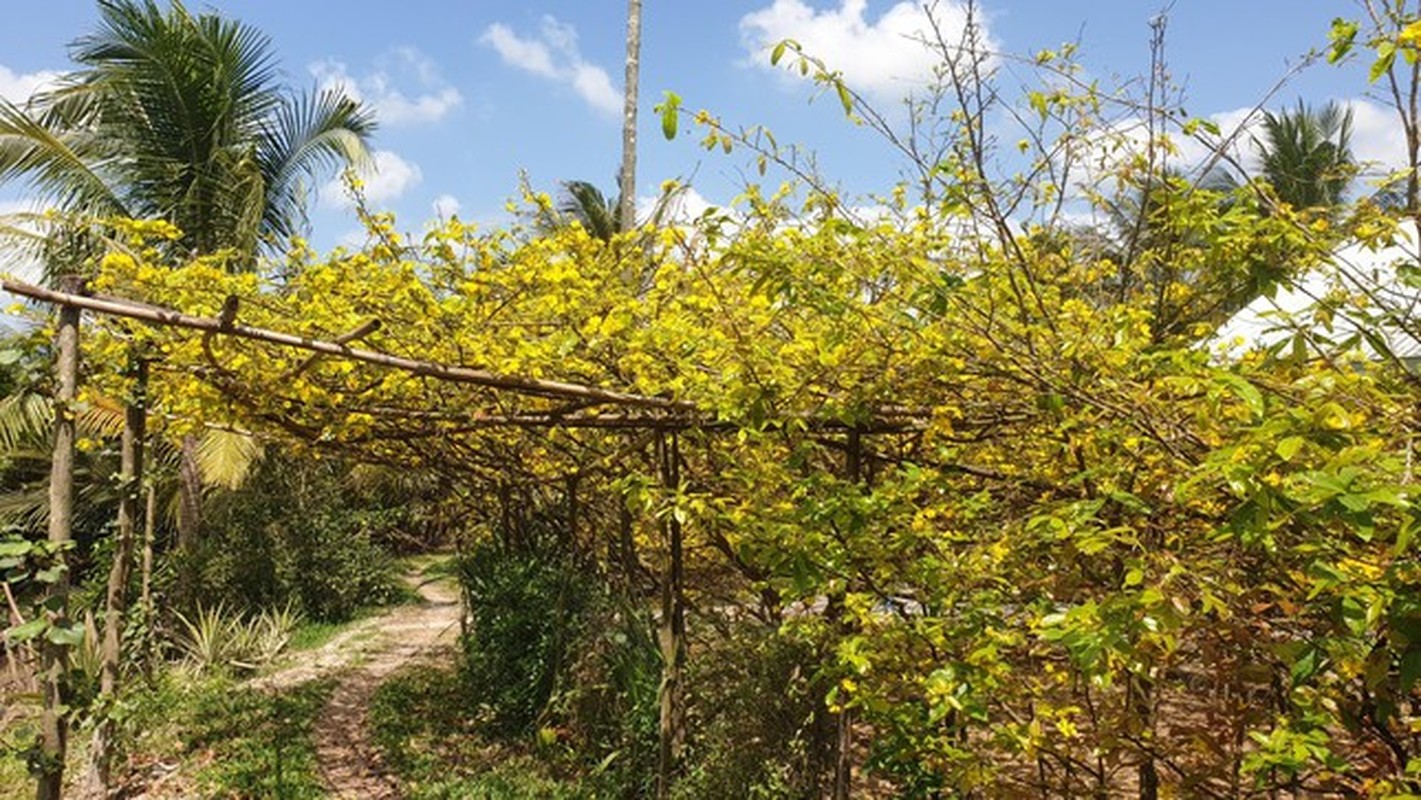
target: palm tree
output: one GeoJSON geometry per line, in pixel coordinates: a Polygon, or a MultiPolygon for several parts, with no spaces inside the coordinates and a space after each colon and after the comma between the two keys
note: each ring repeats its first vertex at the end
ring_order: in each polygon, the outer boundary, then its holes
{"type": "Polygon", "coordinates": [[[1317,110],[1300,101],[1295,109],[1277,113],[1267,112],[1264,117],[1263,140],[1260,144],[1262,176],[1275,189],[1278,199],[1297,209],[1332,209],[1338,206],[1356,171],[1355,161],[1350,150],[1353,112],[1331,101],[1317,110]]]}
{"type": "Polygon", "coordinates": [[[554,226],[578,223],[592,236],[604,242],[610,241],[622,228],[621,223],[623,216],[621,198],[609,199],[592,182],[573,180],[563,183],[563,195],[557,207],[560,218],[554,222],[554,226]]]}
{"type": "MultiPolygon", "coordinates": [[[[306,181],[317,170],[363,161],[375,121],[366,109],[340,92],[296,93],[279,83],[270,40],[254,28],[212,13],[191,14],[180,0],[161,6],[154,0],[99,0],[97,30],[73,42],[70,55],[80,67],[21,108],[0,99],[0,181],[25,180],[41,197],[80,219],[109,216],[164,219],[183,231],[173,254],[179,257],[231,252],[233,269],[254,269],[259,250],[277,247],[302,225],[306,181]]],[[[191,548],[199,532],[202,485],[196,438],[182,444],[180,541],[191,548]]],[[[58,796],[60,775],[57,769],[42,776],[39,797],[58,796]]],[[[73,271],[72,265],[46,260],[50,275],[73,271]]],[[[85,229],[81,224],[59,231],[64,235],[85,229]]],[[[53,755],[63,758],[62,737],[53,755]]]]}
{"type": "MultiPolygon", "coordinates": [[[[302,223],[306,179],[318,170],[363,161],[374,121],[368,111],[342,93],[328,91],[315,95],[293,92],[277,82],[276,64],[268,38],[254,28],[212,13],[191,15],[180,0],[161,8],[155,0],[100,0],[98,30],[75,41],[71,56],[81,67],[23,109],[0,101],[0,181],[23,178],[48,201],[76,214],[166,219],[182,230],[181,255],[202,255],[232,250],[234,268],[251,268],[260,249],[276,247],[302,223]]],[[[186,469],[185,508],[179,538],[191,543],[199,525],[199,471],[186,469]]],[[[197,448],[188,443],[186,461],[193,462],[197,448]]]]}
{"type": "Polygon", "coordinates": [[[211,254],[230,247],[244,258],[239,265],[251,266],[258,250],[279,245],[301,224],[306,180],[315,170],[363,161],[367,156],[364,144],[375,127],[371,113],[340,92],[327,91],[314,95],[292,92],[278,82],[270,40],[254,28],[209,12],[194,16],[177,0],[164,9],[153,0],[100,0],[98,29],[73,43],[70,56],[82,67],[64,77],[57,88],[33,98],[23,109],[0,100],[0,182],[20,179],[63,210],[87,215],[166,219],[183,231],[180,245],[186,254],[211,254]]]}

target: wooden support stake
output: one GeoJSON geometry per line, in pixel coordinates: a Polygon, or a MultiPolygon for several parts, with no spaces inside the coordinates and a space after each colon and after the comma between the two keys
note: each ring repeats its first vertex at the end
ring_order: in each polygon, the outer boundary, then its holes
{"type": "MultiPolygon", "coordinates": [[[[62,306],[59,311],[56,338],[56,386],[54,436],[50,478],[48,539],[51,544],[62,547],[72,540],[74,468],[76,435],[74,406],[78,382],[80,309],[76,306],[62,306]]],[[[58,800],[62,795],[64,763],[67,749],[66,676],[69,661],[67,647],[46,640],[42,643],[41,676],[43,703],[40,730],[40,768],[36,796],[37,800],[58,800]]],[[[67,571],[63,571],[50,587],[46,604],[51,625],[68,626],[67,599],[69,584],[67,571]]],[[[79,289],[77,278],[66,279],[69,290],[79,289]]],[[[61,565],[65,556],[58,555],[61,565]]]]}
{"type": "Polygon", "coordinates": [[[132,358],[130,372],[133,383],[132,395],[126,405],[121,445],[120,492],[113,557],[107,585],[101,654],[99,717],[91,743],[88,781],[91,796],[105,797],[109,791],[115,729],[112,711],[119,685],[122,648],[123,619],[128,607],[128,594],[143,477],[143,448],[146,429],[148,362],[135,354],[132,358]]]}
{"type": "MultiPolygon", "coordinates": [[[[838,713],[836,721],[836,732],[834,748],[834,769],[833,796],[834,800],[847,800],[851,795],[853,734],[852,727],[852,709],[845,705],[838,713]]],[[[846,459],[846,470],[849,480],[857,486],[861,487],[865,485],[863,468],[861,432],[855,427],[848,432],[846,459]]]]}
{"type": "MultiPolygon", "coordinates": [[[[668,547],[666,568],[661,581],[661,605],[660,640],[662,655],[662,678],[659,693],[659,741],[657,783],[657,800],[669,798],[679,764],[685,736],[684,672],[687,657],[684,594],[683,529],[677,514],[669,509],[662,520],[668,547]]],[[[671,492],[679,492],[680,475],[679,435],[662,433],[658,438],[658,450],[663,488],[671,492]]]]}

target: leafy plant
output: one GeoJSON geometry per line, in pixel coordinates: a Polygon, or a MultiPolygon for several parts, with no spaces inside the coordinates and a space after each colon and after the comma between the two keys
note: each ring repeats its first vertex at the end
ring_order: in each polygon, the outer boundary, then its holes
{"type": "Polygon", "coordinates": [[[190,618],[180,613],[176,614],[181,627],[176,642],[187,664],[197,673],[215,670],[253,671],[276,658],[290,642],[292,634],[300,624],[300,616],[289,606],[279,610],[265,610],[247,617],[219,605],[199,610],[190,618]]]}

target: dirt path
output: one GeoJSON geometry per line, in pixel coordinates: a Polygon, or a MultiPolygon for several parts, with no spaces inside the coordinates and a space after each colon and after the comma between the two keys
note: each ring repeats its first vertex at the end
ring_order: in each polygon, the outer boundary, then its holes
{"type": "Polygon", "coordinates": [[[340,679],[325,710],[315,722],[314,737],[321,780],[332,797],[365,800],[382,800],[400,797],[395,781],[384,773],[369,732],[369,703],[374,693],[390,673],[450,646],[456,638],[460,612],[456,588],[446,580],[419,582],[418,576],[407,576],[424,600],[421,604],[396,608],[388,613],[358,623],[291,666],[260,679],[256,685],[273,688],[295,685],[334,673],[340,679]]]}

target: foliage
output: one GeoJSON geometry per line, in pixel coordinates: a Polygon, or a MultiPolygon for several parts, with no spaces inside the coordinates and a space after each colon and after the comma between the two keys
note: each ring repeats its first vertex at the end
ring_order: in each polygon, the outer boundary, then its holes
{"type": "Polygon", "coordinates": [[[713,642],[697,653],[688,683],[692,687],[691,708],[693,736],[686,760],[687,777],[677,786],[678,796],[687,798],[710,797],[774,798],[820,796],[833,719],[826,708],[819,673],[823,661],[814,644],[792,635],[782,636],[759,625],[740,626],[734,635],[713,642]]]}
{"type": "Polygon", "coordinates": [[[291,606],[310,619],[337,621],[350,618],[359,608],[386,604],[404,598],[403,590],[394,574],[392,556],[377,543],[390,521],[384,509],[364,505],[359,494],[345,485],[345,467],[332,462],[309,462],[274,453],[261,462],[246,486],[213,498],[207,533],[196,554],[201,590],[197,601],[204,604],[227,604],[239,610],[253,611],[291,606]]]}
{"type": "Polygon", "coordinates": [[[289,608],[281,610],[268,609],[245,618],[220,605],[199,610],[190,618],[178,613],[180,628],[176,643],[186,663],[196,672],[223,670],[252,671],[274,660],[290,643],[299,623],[299,617],[289,608]]]}
{"type": "Polygon", "coordinates": [[[317,798],[326,796],[317,774],[312,729],[313,720],[325,705],[333,686],[331,681],[314,681],[274,695],[236,684],[229,678],[211,675],[195,678],[166,673],[153,688],[142,687],[133,696],[133,712],[125,724],[132,733],[130,763],[141,765],[155,759],[171,759],[176,753],[185,761],[201,797],[233,797],[317,798]]]}
{"type": "MultiPolygon", "coordinates": [[[[96,290],[214,318],[236,298],[242,324],[361,346],[321,357],[254,338],[100,322],[92,339],[92,363],[112,363],[136,341],[165,359],[152,393],[180,426],[207,423],[259,430],[322,465],[336,455],[436,475],[482,538],[459,564],[472,620],[464,645],[463,695],[482,704],[447,721],[510,737],[535,735],[556,764],[564,736],[589,744],[636,779],[648,712],[646,642],[615,632],[639,619],[652,591],[672,598],[677,566],[708,641],[692,661],[735,647],[765,656],[731,675],[708,661],[692,671],[693,723],[685,791],[789,793],[828,779],[812,721],[845,712],[873,734],[866,769],[908,795],[1101,796],[1120,793],[1238,796],[1252,792],[1415,793],[1421,641],[1413,488],[1416,379],[1393,360],[1372,360],[1336,318],[1407,318],[1344,280],[1280,347],[1250,349],[1211,341],[1217,326],[1243,299],[1323,269],[1342,240],[1386,248],[1406,232],[1369,203],[1326,218],[1273,203],[1263,182],[1213,189],[1170,167],[1171,135],[1218,135],[1152,95],[1142,104],[1083,83],[1067,49],[1033,59],[1043,81],[1004,110],[992,58],[969,25],[962,42],[940,42],[936,94],[911,106],[905,132],[804,52],[790,59],[908,159],[910,176],[864,215],[762,130],[737,131],[705,111],[691,116],[711,147],[749,150],[759,166],[780,165],[795,179],[774,190],[750,185],[735,206],[679,227],[648,228],[602,240],[581,226],[483,231],[450,219],[411,242],[388,216],[365,214],[367,242],[322,257],[299,243],[279,266],[239,275],[211,253],[173,263],[173,229],[153,222],[113,222],[117,248],[100,262],[96,290]],[[1001,158],[983,120],[1018,120],[1022,157],[1001,158]],[[1077,209],[1129,213],[1107,230],[1079,231],[1069,220],[1077,209]],[[625,595],[620,613],[598,610],[604,577],[625,595]],[[603,689],[585,678],[602,659],[619,685],[603,689]],[[1125,123],[1144,117],[1150,137],[1142,149],[1125,123]],[[629,725],[609,731],[606,708],[625,711],[629,725]],[[429,360],[394,370],[378,354],[429,360]]],[[[360,593],[307,577],[368,574],[358,553],[337,553],[356,523],[323,504],[340,495],[334,474],[285,469],[278,458],[266,477],[271,503],[242,502],[207,563],[212,588],[257,605],[293,595],[312,616],[352,607],[360,593]]],[[[96,369],[90,391],[117,393],[123,379],[96,369]]],[[[555,214],[551,197],[529,195],[532,220],[555,214]]],[[[390,748],[430,733],[388,725],[390,748]]],[[[668,134],[682,112],[667,98],[668,134]]]]}
{"type": "Polygon", "coordinates": [[[461,665],[469,696],[487,716],[490,730],[505,735],[529,733],[543,717],[565,678],[594,588],[564,547],[559,547],[556,522],[535,515],[516,538],[506,529],[499,538],[480,543],[460,558],[459,576],[470,618],[467,633],[463,636],[461,665]]]}
{"type": "Polygon", "coordinates": [[[1278,113],[1267,112],[1264,117],[1261,169],[1265,178],[1277,193],[1280,200],[1298,209],[1332,209],[1339,205],[1357,169],[1350,149],[1352,111],[1331,103],[1315,110],[1300,102],[1295,109],[1278,113]]]}
{"type": "Polygon", "coordinates": [[[546,761],[518,751],[516,745],[491,743],[481,738],[473,716],[468,712],[467,685],[455,671],[421,668],[398,673],[380,687],[372,701],[370,713],[372,733],[384,763],[401,779],[406,795],[414,800],[452,800],[468,796],[520,800],[539,798],[564,798],[568,800],[598,796],[582,780],[563,780],[548,772],[546,761]]]}

